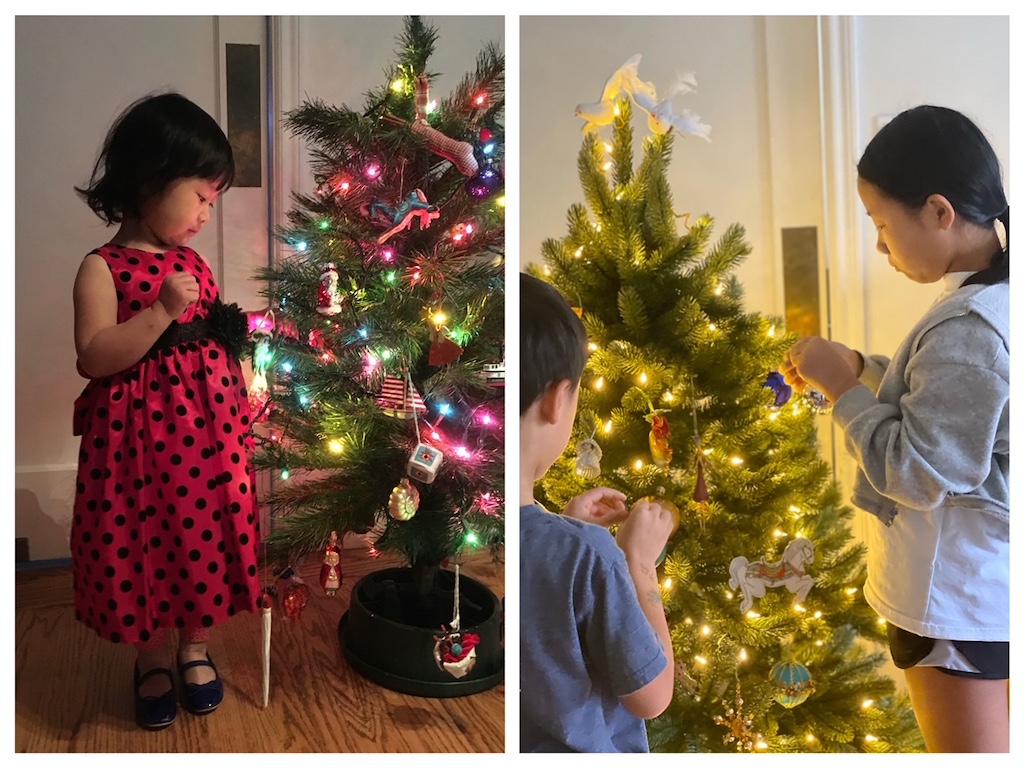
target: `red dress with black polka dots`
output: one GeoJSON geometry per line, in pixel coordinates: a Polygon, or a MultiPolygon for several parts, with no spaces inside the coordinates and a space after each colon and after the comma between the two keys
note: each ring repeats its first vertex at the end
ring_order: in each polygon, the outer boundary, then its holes
{"type": "MultiPolygon", "coordinates": [[[[249,455],[253,443],[248,431],[251,415],[241,368],[216,340],[205,339],[150,352],[136,364],[118,374],[90,380],[75,404],[74,433],[82,435],[71,538],[76,617],[106,640],[129,643],[147,642],[156,629],[189,629],[214,626],[240,611],[255,611],[258,598],[258,510],[249,455]]],[[[199,281],[200,299],[177,320],[182,323],[206,316],[219,291],[208,264],[193,250],[181,247],[154,253],[108,244],[96,251],[109,265],[117,292],[119,324],[156,301],[164,276],[185,270],[199,281]]]]}

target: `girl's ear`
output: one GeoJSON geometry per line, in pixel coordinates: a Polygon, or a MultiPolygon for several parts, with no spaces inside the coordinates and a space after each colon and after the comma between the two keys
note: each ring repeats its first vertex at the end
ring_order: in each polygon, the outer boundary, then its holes
{"type": "Polygon", "coordinates": [[[926,214],[930,222],[936,224],[940,230],[948,230],[953,224],[956,218],[956,214],[952,205],[945,196],[938,194],[932,194],[925,201],[926,214]]]}

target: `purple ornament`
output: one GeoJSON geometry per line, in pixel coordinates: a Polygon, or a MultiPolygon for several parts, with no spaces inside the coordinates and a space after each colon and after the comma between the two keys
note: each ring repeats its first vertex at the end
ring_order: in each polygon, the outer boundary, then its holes
{"type": "Polygon", "coordinates": [[[779,408],[786,404],[789,400],[792,394],[792,388],[785,381],[782,375],[777,372],[771,372],[763,385],[773,390],[775,397],[774,407],[779,408]]]}
{"type": "Polygon", "coordinates": [[[477,173],[466,181],[464,187],[467,193],[471,196],[480,199],[485,199],[501,189],[503,182],[503,178],[496,168],[492,164],[487,164],[480,169],[477,173]]]}

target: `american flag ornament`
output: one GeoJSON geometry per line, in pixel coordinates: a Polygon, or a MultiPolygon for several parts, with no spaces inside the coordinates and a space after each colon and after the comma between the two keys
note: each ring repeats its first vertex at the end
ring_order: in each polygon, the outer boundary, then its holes
{"type": "Polygon", "coordinates": [[[409,419],[414,418],[416,414],[423,414],[427,413],[427,407],[413,384],[409,381],[396,376],[389,375],[385,377],[380,395],[377,400],[377,404],[382,408],[387,415],[403,419],[409,419]]]}

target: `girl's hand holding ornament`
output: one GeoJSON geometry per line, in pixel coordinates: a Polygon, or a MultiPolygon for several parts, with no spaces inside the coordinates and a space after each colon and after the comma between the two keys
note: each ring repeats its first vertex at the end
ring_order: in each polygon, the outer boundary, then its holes
{"type": "Polygon", "coordinates": [[[199,287],[198,282],[194,275],[186,272],[177,272],[168,276],[163,280],[157,300],[172,320],[176,320],[185,310],[189,306],[199,300],[199,287]]]}
{"type": "Polygon", "coordinates": [[[786,382],[796,390],[802,392],[809,387],[816,389],[826,396],[833,403],[847,391],[859,385],[858,377],[864,367],[860,354],[837,342],[830,341],[818,336],[809,336],[803,338],[786,352],[779,370],[786,382]]]}

